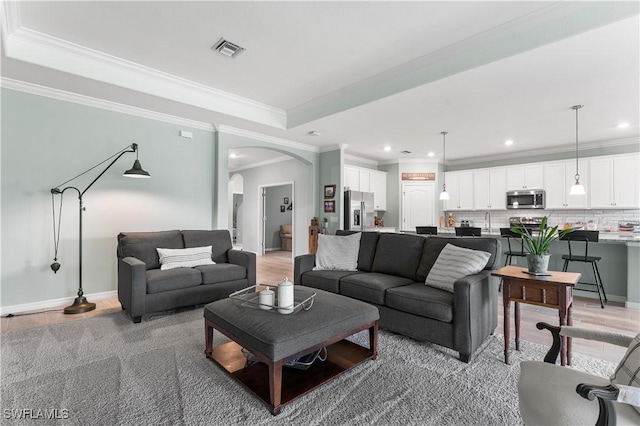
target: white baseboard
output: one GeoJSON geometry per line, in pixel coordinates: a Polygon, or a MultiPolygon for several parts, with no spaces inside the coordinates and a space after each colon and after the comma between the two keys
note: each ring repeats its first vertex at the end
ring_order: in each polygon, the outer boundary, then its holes
{"type": "Polygon", "coordinates": [[[640,303],[636,302],[632,302],[626,301],[625,303],[625,307],[631,309],[640,310],[640,303]]]}
{"type": "MultiPolygon", "coordinates": [[[[598,292],[583,291],[575,289],[573,291],[573,295],[592,299],[599,299],[598,292]]],[[[626,298],[622,296],[612,295],[607,295],[608,302],[609,301],[624,303],[627,303],[626,298]]]]}
{"type": "MultiPolygon", "coordinates": [[[[73,303],[76,297],[77,296],[68,297],[43,301],[8,306],[0,307],[0,316],[4,316],[11,314],[35,312],[52,309],[53,308],[63,308],[73,303]]],[[[99,293],[85,294],[85,296],[90,302],[112,298],[117,296],[117,291],[113,291],[101,292],[99,293]]]]}

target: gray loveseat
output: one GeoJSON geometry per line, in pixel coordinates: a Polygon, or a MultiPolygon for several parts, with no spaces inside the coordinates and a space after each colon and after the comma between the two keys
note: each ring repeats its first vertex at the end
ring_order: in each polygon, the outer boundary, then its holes
{"type": "MultiPolygon", "coordinates": [[[[429,237],[418,235],[363,232],[361,237],[357,271],[312,270],[315,264],[315,254],[296,256],[294,264],[294,283],[337,293],[373,304],[378,307],[380,314],[380,327],[417,339],[438,344],[459,352],[461,361],[468,362],[474,352],[497,327],[498,283],[489,275],[500,255],[501,246],[500,241],[494,238],[450,237],[429,237]],[[489,252],[491,256],[484,270],[477,274],[464,277],[454,282],[454,293],[425,285],[425,281],[440,252],[448,243],[461,247],[489,252]]],[[[349,235],[351,231],[338,231],[337,235],[349,235]]]]}
{"type": "Polygon", "coordinates": [[[117,255],[118,259],[118,297],[123,309],[129,313],[135,323],[139,323],[143,314],[207,303],[229,296],[233,292],[256,284],[256,260],[255,253],[233,250],[230,235],[227,230],[172,230],[157,232],[125,232],[118,235],[117,255]],[[212,259],[216,264],[184,268],[161,270],[157,248],[177,249],[209,246],[212,245],[212,259]]]}

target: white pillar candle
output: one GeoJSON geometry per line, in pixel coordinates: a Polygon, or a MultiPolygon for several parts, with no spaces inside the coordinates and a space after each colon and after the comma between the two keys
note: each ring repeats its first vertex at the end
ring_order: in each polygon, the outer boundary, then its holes
{"type": "Polygon", "coordinates": [[[287,278],[278,285],[278,312],[282,314],[289,314],[293,312],[294,300],[294,285],[287,278]]]}
{"type": "Polygon", "coordinates": [[[269,310],[273,308],[275,296],[275,294],[267,285],[267,288],[259,293],[259,304],[261,309],[269,310]]]}

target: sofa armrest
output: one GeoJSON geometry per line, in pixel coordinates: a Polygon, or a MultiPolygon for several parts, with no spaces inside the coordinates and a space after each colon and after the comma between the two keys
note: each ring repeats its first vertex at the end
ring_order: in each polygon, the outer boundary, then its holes
{"type": "Polygon", "coordinates": [[[256,284],[256,257],[255,253],[246,251],[232,249],[228,251],[228,257],[229,263],[234,264],[245,267],[247,271],[247,276],[248,286],[252,286],[256,284]]]}
{"type": "Polygon", "coordinates": [[[301,275],[306,272],[311,271],[315,265],[315,254],[306,254],[304,255],[296,256],[294,260],[294,284],[301,284],[301,275]]]}
{"type": "Polygon", "coordinates": [[[485,269],[479,273],[461,278],[454,283],[454,310],[455,344],[457,349],[462,353],[470,355],[474,352],[489,334],[493,333],[497,326],[498,310],[498,285],[491,280],[491,271],[485,269]]]}
{"type": "Polygon", "coordinates": [[[118,258],[118,298],[123,308],[128,311],[132,317],[139,317],[145,313],[147,288],[146,271],[146,264],[140,260],[134,257],[118,258]]]}

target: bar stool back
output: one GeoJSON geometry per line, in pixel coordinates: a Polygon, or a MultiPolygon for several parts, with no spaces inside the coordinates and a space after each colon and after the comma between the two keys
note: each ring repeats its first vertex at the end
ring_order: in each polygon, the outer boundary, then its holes
{"type": "Polygon", "coordinates": [[[589,242],[598,242],[599,238],[599,231],[576,230],[561,237],[560,240],[566,240],[568,244],[569,254],[561,256],[564,261],[563,272],[567,271],[570,262],[579,262],[592,264],[591,265],[596,283],[582,282],[578,282],[578,284],[596,286],[596,290],[588,289],[578,289],[584,291],[597,292],[599,296],[601,307],[604,308],[604,304],[607,300],[606,294],[602,282],[598,267],[598,262],[602,258],[598,256],[589,256],[588,251],[589,242]],[[581,242],[584,242],[584,251],[580,251],[579,248],[581,242]]]}
{"type": "Polygon", "coordinates": [[[457,227],[456,226],[455,231],[456,236],[468,236],[477,237],[481,236],[481,230],[483,230],[479,227],[457,227]]]}
{"type": "Polygon", "coordinates": [[[525,251],[524,246],[521,235],[514,232],[509,228],[500,228],[500,233],[502,238],[506,238],[507,242],[508,250],[504,252],[505,256],[505,261],[504,266],[511,265],[512,257],[526,257],[527,253],[525,251]]]}
{"type": "Polygon", "coordinates": [[[433,226],[416,226],[416,233],[419,234],[437,235],[437,227],[433,226]]]}

